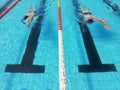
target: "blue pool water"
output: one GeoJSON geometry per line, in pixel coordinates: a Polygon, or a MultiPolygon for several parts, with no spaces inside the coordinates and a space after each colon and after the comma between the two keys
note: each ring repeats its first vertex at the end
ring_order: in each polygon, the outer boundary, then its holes
{"type": "MultiPolygon", "coordinates": [[[[57,0],[27,0],[28,1],[21,0],[17,5],[0,20],[0,89],[3,90],[59,90],[59,73],[58,52],[58,29],[57,4],[57,0]],[[45,73],[20,73],[22,72],[17,73],[5,72],[5,69],[8,64],[20,64],[26,49],[28,39],[31,32],[37,21],[38,16],[36,16],[32,23],[30,27],[27,27],[19,20],[27,13],[29,5],[36,5],[39,12],[41,6],[43,10],[44,8],[45,13],[39,13],[43,17],[42,22],[40,28],[41,31],[38,40],[38,44],[35,53],[33,65],[45,65],[45,73]],[[45,1],[44,6],[41,4],[45,1]]],[[[64,50],[65,64],[67,84],[67,90],[119,90],[120,80],[120,30],[119,32],[120,24],[120,15],[116,12],[108,5],[101,0],[61,0],[61,8],[62,18],[63,34],[64,50]],[[114,64],[117,71],[103,72],[91,72],[87,73],[83,72],[79,72],[78,65],[82,65],[89,64],[89,62],[86,51],[82,35],[81,30],[78,23],[79,19],[75,15],[76,10],[76,6],[78,3],[89,8],[95,17],[104,18],[110,25],[110,30],[107,30],[100,22],[96,22],[92,24],[87,25],[89,29],[100,58],[103,64],[114,64]]],[[[120,0],[110,0],[116,4],[120,7],[120,0]]],[[[1,7],[4,3],[0,3],[1,7]]]]}
{"type": "Polygon", "coordinates": [[[1,0],[0,7],[1,7],[9,0],[1,0]]]}

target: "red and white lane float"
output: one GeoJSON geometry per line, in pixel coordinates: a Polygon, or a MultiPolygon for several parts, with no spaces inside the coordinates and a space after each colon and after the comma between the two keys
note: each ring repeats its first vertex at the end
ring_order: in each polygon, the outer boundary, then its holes
{"type": "Polygon", "coordinates": [[[60,87],[59,90],[66,90],[67,89],[66,80],[66,74],[65,69],[64,56],[64,48],[63,43],[62,30],[62,26],[61,13],[60,0],[58,0],[58,42],[59,46],[58,44],[59,48],[58,46],[59,50],[59,83],[60,87]]]}
{"type": "Polygon", "coordinates": [[[10,11],[20,0],[16,0],[13,4],[0,14],[0,19],[10,11]]]}

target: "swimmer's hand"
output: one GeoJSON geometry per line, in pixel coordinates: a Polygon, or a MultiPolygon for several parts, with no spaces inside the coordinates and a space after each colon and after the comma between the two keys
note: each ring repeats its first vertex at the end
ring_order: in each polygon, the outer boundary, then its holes
{"type": "Polygon", "coordinates": [[[107,29],[111,29],[110,28],[109,24],[105,24],[105,28],[107,29]]]}

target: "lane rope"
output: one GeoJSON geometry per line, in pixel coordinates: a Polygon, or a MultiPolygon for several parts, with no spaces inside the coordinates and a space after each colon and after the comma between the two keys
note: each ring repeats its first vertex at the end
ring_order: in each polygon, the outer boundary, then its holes
{"type": "Polygon", "coordinates": [[[58,0],[58,42],[59,46],[58,44],[59,48],[58,46],[59,50],[59,86],[60,84],[59,90],[67,90],[66,77],[65,69],[64,56],[64,48],[63,43],[62,30],[62,26],[61,13],[60,0],[58,0]]]}
{"type": "Polygon", "coordinates": [[[20,0],[16,0],[12,5],[3,12],[0,14],[0,19],[8,13],[19,1],[20,3],[20,0]]]}

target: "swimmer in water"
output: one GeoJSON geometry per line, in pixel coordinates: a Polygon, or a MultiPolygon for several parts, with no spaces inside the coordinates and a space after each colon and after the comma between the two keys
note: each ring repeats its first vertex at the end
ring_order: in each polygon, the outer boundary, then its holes
{"type": "Polygon", "coordinates": [[[84,22],[86,23],[90,23],[90,24],[94,22],[94,21],[98,21],[104,24],[104,25],[108,30],[110,28],[109,24],[104,20],[102,18],[98,18],[94,17],[88,8],[83,8],[81,5],[80,7],[80,11],[84,17],[84,22]]]}
{"type": "Polygon", "coordinates": [[[25,24],[26,24],[25,21],[27,21],[27,26],[29,27],[31,23],[32,22],[34,17],[36,13],[36,7],[35,5],[33,10],[32,6],[30,6],[29,8],[29,12],[20,20],[25,24]]]}

